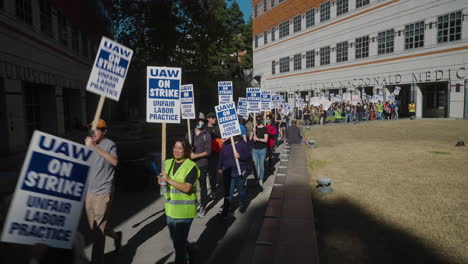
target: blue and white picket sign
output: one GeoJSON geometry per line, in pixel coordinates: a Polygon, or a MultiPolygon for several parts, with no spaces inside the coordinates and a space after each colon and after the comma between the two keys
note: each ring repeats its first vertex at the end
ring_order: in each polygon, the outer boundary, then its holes
{"type": "Polygon", "coordinates": [[[35,130],[33,134],[21,171],[7,217],[4,224],[1,241],[15,243],[31,245],[38,243],[46,244],[52,247],[63,248],[71,248],[80,218],[83,206],[83,200],[86,193],[88,174],[91,165],[90,158],[93,154],[93,150],[83,145],[35,130]]]}
{"type": "Polygon", "coordinates": [[[147,122],[156,123],[180,123],[180,86],[182,73],[181,68],[147,66],[147,92],[146,96],[147,106],[147,113],[146,118],[147,122]]]}
{"type": "Polygon", "coordinates": [[[248,109],[248,113],[256,113],[260,112],[261,91],[261,89],[259,88],[247,88],[247,95],[248,109]]]}
{"type": "Polygon", "coordinates": [[[272,108],[278,108],[281,101],[281,96],[278,94],[272,94],[272,108]]]}
{"type": "Polygon", "coordinates": [[[239,115],[245,118],[248,118],[248,113],[247,108],[248,106],[247,99],[242,97],[239,97],[238,102],[238,115],[239,115]]]}
{"type": "Polygon", "coordinates": [[[402,87],[396,86],[393,93],[395,95],[399,95],[401,88],[402,87]]]}
{"type": "Polygon", "coordinates": [[[121,92],[130,64],[133,54],[133,50],[103,36],[102,38],[86,88],[87,91],[101,95],[118,102],[121,92]]]}
{"type": "Polygon", "coordinates": [[[261,94],[261,108],[260,106],[261,111],[270,111],[271,109],[271,91],[262,91],[261,94]]]}
{"type": "Polygon", "coordinates": [[[283,107],[283,109],[281,113],[283,115],[288,115],[291,109],[291,106],[288,104],[284,104],[283,107]]]}
{"type": "Polygon", "coordinates": [[[228,138],[233,136],[240,135],[241,133],[240,127],[236,110],[235,104],[233,101],[228,103],[216,106],[215,107],[218,122],[221,134],[221,138],[228,138]]]}
{"type": "Polygon", "coordinates": [[[218,93],[219,103],[220,105],[223,104],[231,102],[233,102],[233,86],[232,81],[222,81],[218,82],[218,93]]]}
{"type": "Polygon", "coordinates": [[[195,112],[193,84],[189,84],[185,85],[181,85],[181,111],[182,119],[195,119],[195,112]]]}

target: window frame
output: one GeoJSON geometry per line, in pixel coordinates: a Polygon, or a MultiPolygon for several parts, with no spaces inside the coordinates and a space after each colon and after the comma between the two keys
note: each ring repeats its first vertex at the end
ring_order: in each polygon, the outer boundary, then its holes
{"type": "Polygon", "coordinates": [[[277,41],[276,40],[276,35],[275,37],[276,31],[276,27],[272,27],[270,32],[271,36],[271,42],[277,41]]]}
{"type": "Polygon", "coordinates": [[[463,29],[462,27],[463,23],[463,14],[461,10],[451,12],[437,17],[437,43],[447,43],[455,41],[458,41],[462,39],[462,35],[463,29]],[[447,21],[440,21],[445,17],[447,17],[447,21]],[[447,25],[447,27],[442,28],[443,23],[447,25]],[[451,15],[455,16],[453,21],[451,15]],[[452,22],[459,24],[452,25],[452,22]],[[457,33],[456,31],[458,27],[459,31],[457,33]],[[459,18],[455,17],[459,14],[459,18]],[[454,32],[452,34],[452,28],[454,32]],[[443,34],[441,37],[441,32],[443,34]],[[452,38],[453,35],[453,40],[452,38]]]}
{"type": "Polygon", "coordinates": [[[370,0],[356,0],[356,8],[360,8],[366,6],[370,4],[370,0]]]}
{"type": "Polygon", "coordinates": [[[276,62],[274,59],[271,64],[271,68],[272,66],[271,70],[271,74],[274,75],[276,74],[276,62]]]}
{"type": "Polygon", "coordinates": [[[336,44],[336,62],[344,62],[348,61],[348,54],[349,54],[348,50],[349,46],[348,41],[344,41],[336,44]]]}
{"type": "Polygon", "coordinates": [[[301,70],[302,70],[302,54],[300,53],[298,53],[293,55],[293,69],[294,71],[301,70]]]}
{"type": "Polygon", "coordinates": [[[298,32],[302,30],[302,15],[298,15],[293,18],[293,33],[294,33],[298,32]]]}
{"type": "Polygon", "coordinates": [[[290,58],[288,55],[287,57],[283,57],[279,59],[279,72],[282,73],[289,72],[290,70],[290,58]]]}
{"type": "Polygon", "coordinates": [[[310,50],[306,52],[306,70],[307,68],[311,68],[315,67],[315,50],[310,50]]]}
{"type": "Polygon", "coordinates": [[[327,2],[322,2],[320,5],[320,22],[324,22],[330,20],[331,18],[331,1],[325,1],[327,2]]]}
{"type": "Polygon", "coordinates": [[[39,4],[40,12],[40,24],[41,32],[51,37],[53,37],[52,15],[52,9],[48,1],[49,0],[40,0],[39,4]]]}
{"type": "Polygon", "coordinates": [[[305,12],[306,20],[306,28],[307,28],[311,27],[315,25],[315,17],[316,9],[314,8],[312,8],[305,12]]]}
{"type": "Polygon", "coordinates": [[[285,37],[289,36],[290,32],[289,31],[289,27],[290,21],[288,20],[285,21],[279,24],[279,39],[285,38],[285,37]]]}
{"type": "Polygon", "coordinates": [[[365,36],[362,36],[355,39],[355,58],[357,59],[368,58],[369,56],[369,51],[370,39],[369,35],[365,36]],[[367,37],[367,43],[365,40],[367,37]]]}
{"type": "Polygon", "coordinates": [[[349,0],[336,0],[336,7],[337,16],[343,15],[349,12],[349,0]]]}
{"type": "Polygon", "coordinates": [[[425,25],[424,21],[420,21],[405,25],[404,33],[405,41],[405,50],[413,49],[417,48],[424,47],[424,46],[425,25]]]}
{"type": "Polygon", "coordinates": [[[320,48],[320,66],[324,65],[328,65],[332,62],[330,62],[331,50],[330,46],[325,46],[320,48]]]}
{"type": "Polygon", "coordinates": [[[393,29],[390,29],[379,32],[377,38],[377,43],[378,47],[377,50],[377,54],[380,55],[389,54],[394,52],[395,44],[395,30],[393,29]],[[383,39],[384,43],[380,43],[383,39]]]}
{"type": "Polygon", "coordinates": [[[15,3],[15,14],[17,18],[18,18],[25,23],[31,26],[33,25],[33,19],[32,4],[32,0],[16,0],[15,3]]]}

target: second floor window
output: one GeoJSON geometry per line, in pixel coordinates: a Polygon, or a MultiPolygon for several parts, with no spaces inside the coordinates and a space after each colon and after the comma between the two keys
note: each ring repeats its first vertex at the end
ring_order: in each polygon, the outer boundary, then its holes
{"type": "Polygon", "coordinates": [[[306,28],[308,28],[315,25],[315,9],[313,8],[309,10],[306,13],[306,28]]]}
{"type": "Polygon", "coordinates": [[[257,48],[258,48],[258,38],[259,40],[258,34],[256,37],[255,35],[254,47],[257,48]]]}
{"type": "Polygon", "coordinates": [[[264,31],[263,35],[264,45],[268,43],[268,31],[264,31]]]}
{"type": "Polygon", "coordinates": [[[282,57],[284,58],[280,58],[280,66],[279,64],[280,69],[280,73],[289,72],[290,70],[290,58],[288,57],[282,57]]]}
{"type": "Polygon", "coordinates": [[[254,7],[254,17],[257,17],[258,15],[258,5],[257,3],[254,7]]]}
{"type": "Polygon", "coordinates": [[[356,59],[369,57],[369,36],[363,36],[365,37],[356,38],[355,45],[355,57],[356,59]]]}
{"type": "Polygon", "coordinates": [[[270,4],[271,8],[274,8],[275,4],[275,0],[271,0],[270,4]]]}
{"type": "Polygon", "coordinates": [[[275,41],[276,27],[272,27],[271,32],[271,40],[272,42],[275,41]]]}
{"type": "Polygon", "coordinates": [[[26,23],[30,25],[32,25],[32,7],[31,0],[16,0],[16,16],[22,20],[26,23]]]}
{"type": "Polygon", "coordinates": [[[423,47],[424,45],[424,21],[421,21],[416,23],[408,25],[405,26],[405,49],[409,49],[423,47]]]}
{"type": "Polygon", "coordinates": [[[337,6],[337,16],[344,14],[348,12],[349,0],[337,0],[336,4],[337,6]]]}
{"type": "Polygon", "coordinates": [[[306,68],[310,68],[315,66],[315,51],[313,50],[311,50],[306,52],[306,68]]]}
{"type": "Polygon", "coordinates": [[[330,1],[326,2],[321,3],[320,8],[320,21],[322,22],[326,21],[330,19],[330,15],[331,3],[330,1]]]}
{"type": "Polygon", "coordinates": [[[286,21],[282,23],[279,26],[279,39],[283,38],[289,35],[289,21],[286,21]]]}
{"type": "Polygon", "coordinates": [[[300,31],[301,31],[302,27],[302,16],[300,15],[295,17],[294,16],[293,25],[294,33],[300,31]]]}
{"type": "Polygon", "coordinates": [[[60,42],[64,45],[68,45],[68,39],[67,22],[66,18],[61,12],[57,12],[58,26],[58,38],[60,42]]]}
{"type": "Polygon", "coordinates": [[[346,41],[344,42],[338,43],[336,47],[336,61],[339,62],[343,62],[348,60],[348,42],[346,41]]]}
{"type": "Polygon", "coordinates": [[[263,3],[263,11],[264,13],[267,12],[267,0],[264,0],[263,3]]]}
{"type": "Polygon", "coordinates": [[[378,55],[392,53],[394,50],[394,38],[395,34],[393,29],[385,31],[378,33],[378,38],[377,36],[378,42],[378,55]]]}
{"type": "Polygon", "coordinates": [[[271,70],[273,76],[274,75],[276,74],[276,65],[275,61],[272,61],[271,68],[272,66],[271,70]]]}
{"type": "Polygon", "coordinates": [[[458,11],[443,16],[439,16],[437,21],[438,31],[438,43],[450,42],[453,41],[460,40],[461,38],[462,11],[458,11]]]}
{"type": "Polygon", "coordinates": [[[326,65],[330,64],[330,46],[328,46],[320,48],[320,65],[326,65]]]}
{"type": "Polygon", "coordinates": [[[52,14],[50,6],[48,0],[41,0],[40,3],[40,23],[41,31],[46,34],[50,36],[53,36],[52,27],[52,14]]]}
{"type": "Polygon", "coordinates": [[[356,0],[356,8],[359,8],[370,4],[368,3],[371,1],[367,0],[356,0]]]}
{"type": "Polygon", "coordinates": [[[295,54],[293,58],[294,66],[294,70],[301,70],[302,68],[302,56],[299,52],[299,54],[295,54]]]}

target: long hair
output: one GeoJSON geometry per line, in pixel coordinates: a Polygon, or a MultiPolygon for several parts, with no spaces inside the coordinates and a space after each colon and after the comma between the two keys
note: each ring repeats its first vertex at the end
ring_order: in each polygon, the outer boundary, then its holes
{"type": "Polygon", "coordinates": [[[184,158],[189,159],[190,159],[192,151],[192,148],[188,140],[184,138],[179,138],[175,140],[173,147],[174,147],[177,142],[180,142],[184,149],[184,155],[183,153],[184,158]]]}

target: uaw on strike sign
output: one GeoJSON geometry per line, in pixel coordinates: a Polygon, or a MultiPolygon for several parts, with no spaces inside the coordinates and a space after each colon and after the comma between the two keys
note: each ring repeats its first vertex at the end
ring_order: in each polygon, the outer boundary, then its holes
{"type": "Polygon", "coordinates": [[[132,50],[120,44],[105,37],[102,38],[87,85],[86,90],[106,97],[118,101],[127,73],[133,53],[132,50]]]}
{"type": "Polygon", "coordinates": [[[158,123],[180,123],[180,92],[181,72],[181,68],[159,67],[147,66],[147,114],[146,118],[147,122],[158,123]]]}
{"type": "Polygon", "coordinates": [[[31,245],[41,243],[60,248],[71,248],[82,210],[83,199],[86,192],[86,187],[90,165],[90,158],[93,154],[92,150],[83,145],[41,132],[36,130],[33,135],[21,172],[3,229],[1,241],[31,245]]]}
{"type": "Polygon", "coordinates": [[[215,106],[216,113],[221,134],[221,138],[227,138],[241,134],[240,126],[239,123],[234,102],[230,102],[222,105],[215,106]]]}
{"type": "Polygon", "coordinates": [[[232,102],[233,100],[233,86],[232,81],[222,81],[218,82],[218,91],[219,103],[220,105],[226,103],[232,102]]]}
{"type": "Polygon", "coordinates": [[[195,119],[195,112],[194,97],[193,86],[192,84],[188,84],[186,85],[182,85],[181,88],[181,104],[182,118],[185,119],[195,119]]]}

